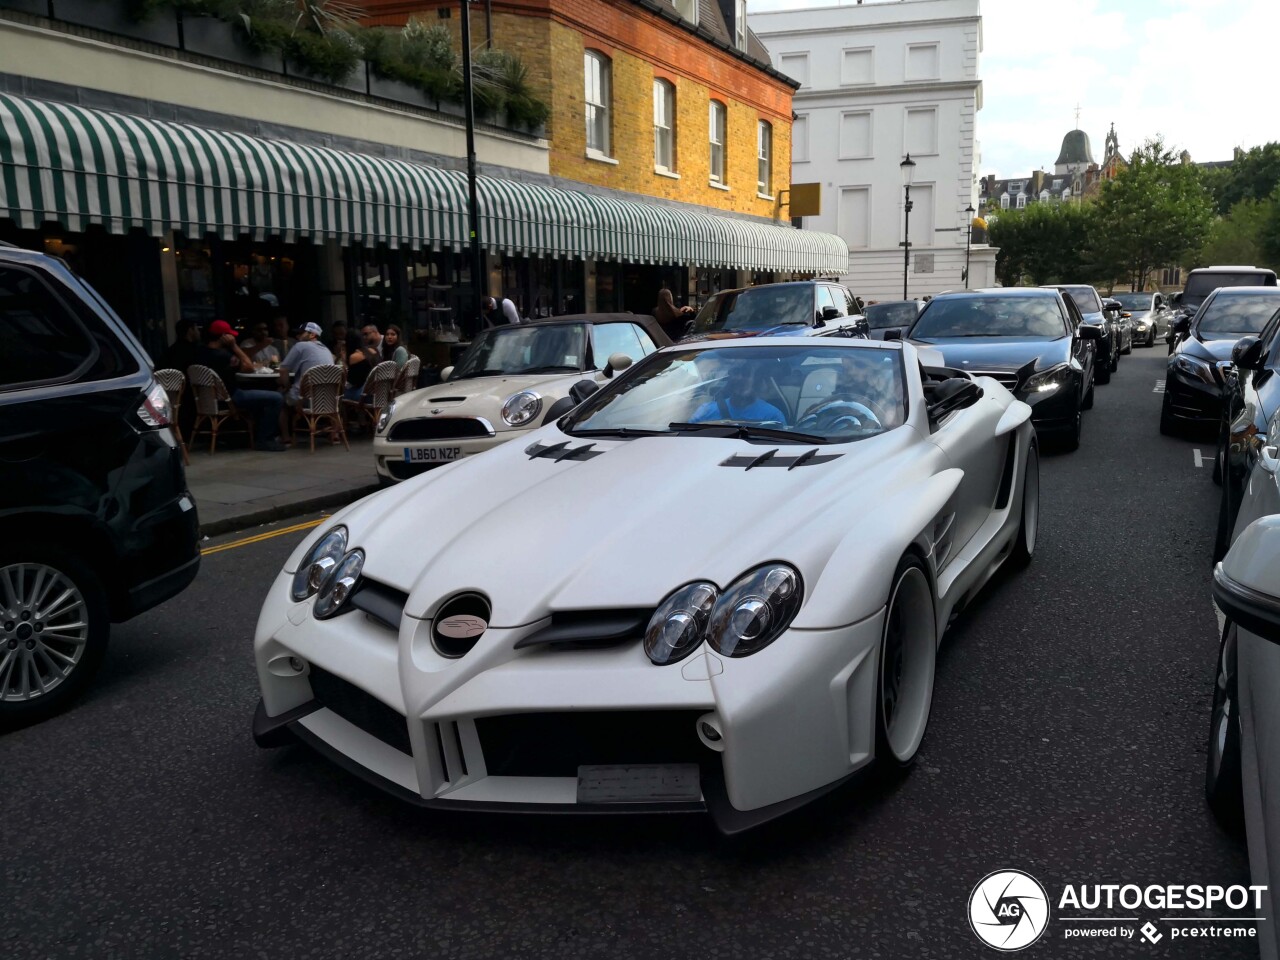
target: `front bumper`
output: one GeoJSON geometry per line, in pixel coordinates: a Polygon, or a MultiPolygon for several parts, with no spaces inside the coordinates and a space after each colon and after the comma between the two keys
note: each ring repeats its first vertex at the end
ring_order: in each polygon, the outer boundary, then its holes
{"type": "Polygon", "coordinates": [[[375,437],[373,444],[375,467],[379,476],[390,480],[401,481],[450,462],[482,453],[520,435],[525,431],[504,431],[493,436],[439,440],[409,441],[390,441],[382,437],[375,437]],[[406,459],[406,449],[417,451],[442,451],[434,455],[437,459],[430,459],[413,454],[417,459],[406,459]],[[443,460],[444,452],[456,451],[456,455],[443,460]]]}
{"type": "Polygon", "coordinates": [[[418,806],[477,811],[591,813],[707,811],[722,832],[735,833],[785,813],[846,781],[868,765],[874,756],[876,673],[883,612],[839,630],[791,630],[757,655],[735,660],[701,651],[672,666],[653,666],[635,641],[596,649],[514,648],[515,642],[548,622],[487,631],[475,648],[459,660],[445,660],[431,647],[431,622],[404,616],[398,633],[356,611],[320,622],[311,617],[309,603],[293,604],[282,576],[263,610],[254,647],[263,699],[254,721],[255,738],[264,746],[298,738],[368,781],[418,806]],[[579,767],[593,764],[630,765],[697,764],[699,793],[681,801],[589,802],[580,795],[579,767]],[[711,717],[723,736],[714,746],[697,733],[697,722],[711,717]]]}
{"type": "Polygon", "coordinates": [[[1039,433],[1050,433],[1074,431],[1079,410],[1078,388],[1074,378],[1070,382],[1050,393],[1031,393],[1023,395],[1024,391],[1019,391],[1018,397],[1032,407],[1031,421],[1039,433]]]}
{"type": "MultiPolygon", "coordinates": [[[[1221,418],[1222,405],[1221,396],[1222,385],[1217,381],[1211,384],[1190,376],[1170,366],[1166,379],[1165,391],[1171,416],[1176,420],[1186,423],[1217,428],[1221,418]]],[[[1220,376],[1215,367],[1215,377],[1220,376]]]]}

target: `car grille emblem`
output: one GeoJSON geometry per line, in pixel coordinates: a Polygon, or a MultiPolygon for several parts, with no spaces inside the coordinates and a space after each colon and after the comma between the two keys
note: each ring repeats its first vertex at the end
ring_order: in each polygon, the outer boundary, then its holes
{"type": "Polygon", "coordinates": [[[437,415],[442,413],[442,408],[432,408],[429,412],[433,415],[437,415]]]}
{"type": "Polygon", "coordinates": [[[442,620],[437,626],[438,632],[443,636],[454,639],[468,639],[480,636],[487,629],[488,623],[479,617],[470,615],[455,615],[442,620]]]}

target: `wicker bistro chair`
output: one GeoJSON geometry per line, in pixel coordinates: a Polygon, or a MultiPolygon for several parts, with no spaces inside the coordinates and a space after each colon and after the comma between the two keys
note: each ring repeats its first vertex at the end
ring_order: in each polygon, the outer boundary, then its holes
{"type": "Polygon", "coordinates": [[[357,401],[343,401],[349,408],[367,417],[370,423],[370,430],[375,429],[382,410],[390,403],[397,377],[397,369],[394,361],[382,361],[373,367],[364,385],[363,396],[357,401]]]}
{"type": "Polygon", "coordinates": [[[391,395],[394,398],[417,388],[417,382],[421,367],[421,360],[416,356],[410,356],[395,378],[391,395]]]}
{"type": "Polygon", "coordinates": [[[194,364],[188,368],[187,374],[190,381],[195,400],[197,415],[193,426],[191,439],[193,444],[200,431],[201,425],[207,421],[211,438],[210,453],[215,452],[220,427],[227,421],[236,422],[244,426],[251,446],[254,442],[254,428],[252,420],[239,413],[231,399],[223,381],[210,367],[194,364]]]}
{"type": "Polygon", "coordinates": [[[315,438],[322,422],[327,421],[330,430],[336,431],[341,438],[346,449],[350,450],[342,414],[342,390],[346,372],[340,363],[313,367],[306,371],[299,382],[300,403],[294,410],[294,422],[300,419],[306,422],[309,431],[311,452],[315,453],[315,438]]]}
{"type": "Polygon", "coordinates": [[[181,431],[180,422],[180,412],[182,396],[186,387],[186,376],[179,370],[166,368],[153,371],[155,378],[165,391],[168,397],[172,410],[171,429],[180,446],[183,458],[185,464],[190,465],[187,445],[181,431]]]}

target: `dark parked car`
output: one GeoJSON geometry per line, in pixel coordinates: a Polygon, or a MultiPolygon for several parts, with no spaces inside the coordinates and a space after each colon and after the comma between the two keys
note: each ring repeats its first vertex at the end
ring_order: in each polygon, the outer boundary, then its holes
{"type": "Polygon", "coordinates": [[[1225,287],[1214,290],[1205,300],[1193,318],[1180,317],[1173,323],[1180,340],[1169,359],[1160,422],[1161,433],[1175,435],[1194,428],[1219,430],[1222,413],[1222,391],[1231,362],[1232,349],[1239,338],[1259,334],[1280,305],[1280,287],[1225,287]]]}
{"type": "Polygon", "coordinates": [[[1211,293],[1220,288],[1261,286],[1277,287],[1276,273],[1270,269],[1251,266],[1211,266],[1192,270],[1188,274],[1182,292],[1174,295],[1173,304],[1178,313],[1189,316],[1195,314],[1211,293]]]}
{"type": "Polygon", "coordinates": [[[1157,292],[1120,292],[1112,295],[1113,299],[1119,301],[1124,311],[1130,314],[1130,320],[1133,327],[1133,344],[1154,347],[1157,338],[1163,338],[1169,327],[1171,315],[1163,295],[1157,292]]]}
{"type": "Polygon", "coordinates": [[[1222,489],[1214,552],[1214,561],[1221,560],[1229,547],[1246,485],[1264,447],[1274,444],[1274,438],[1269,438],[1269,427],[1280,408],[1280,321],[1280,300],[1275,311],[1259,335],[1242,338],[1232,346],[1231,368],[1224,381],[1218,446],[1213,478],[1222,484],[1222,489]]]}
{"type": "Polygon", "coordinates": [[[685,339],[698,339],[721,336],[815,335],[820,336],[866,336],[866,321],[861,317],[858,301],[846,287],[831,281],[795,281],[719,291],[699,310],[685,339]]]}
{"type": "Polygon", "coordinates": [[[180,450],[169,427],[170,408],[166,392],[154,381],[150,363],[140,344],[98,295],[55,258],[0,245],[0,727],[32,722],[58,711],[83,690],[102,661],[111,623],[131,618],[183,590],[195,576],[200,562],[197,513],[186,486],[180,450]]]}
{"type": "Polygon", "coordinates": [[[902,300],[900,301],[881,301],[864,307],[863,314],[867,321],[869,338],[883,340],[885,331],[891,329],[908,330],[914,322],[924,305],[924,301],[916,300],[902,300]]]}
{"type": "Polygon", "coordinates": [[[1095,288],[1089,285],[1071,284],[1067,285],[1049,285],[1049,289],[1056,289],[1075,303],[1083,317],[1085,323],[1098,327],[1102,332],[1098,353],[1100,358],[1096,373],[1096,384],[1108,384],[1112,373],[1117,370],[1121,352],[1120,331],[1116,322],[1105,311],[1102,301],[1095,288]]]}
{"type": "Polygon", "coordinates": [[[943,356],[945,365],[975,375],[991,376],[1032,407],[1032,421],[1042,436],[1061,440],[1066,449],[1075,449],[1079,443],[1083,411],[1093,405],[1095,347],[1102,334],[1096,325],[1086,324],[1072,299],[1048,288],[1010,288],[938,295],[927,304],[907,335],[916,345],[936,348],[943,356]]]}

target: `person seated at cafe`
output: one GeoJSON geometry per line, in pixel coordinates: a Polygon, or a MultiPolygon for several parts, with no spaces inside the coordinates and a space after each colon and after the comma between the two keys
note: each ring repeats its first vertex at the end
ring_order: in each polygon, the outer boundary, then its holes
{"type": "Polygon", "coordinates": [[[297,340],[280,364],[280,377],[282,386],[288,387],[286,401],[291,406],[297,406],[300,402],[300,386],[303,375],[313,367],[332,364],[336,361],[329,349],[319,341],[322,331],[320,326],[313,322],[308,322],[297,332],[297,340]],[[294,375],[291,384],[289,374],[294,375]]]}
{"type": "Polygon", "coordinates": [[[278,363],[281,359],[281,355],[269,334],[267,322],[259,321],[252,327],[252,335],[241,343],[241,347],[251,358],[256,366],[270,366],[278,363]]]}
{"type": "Polygon", "coordinates": [[[393,324],[388,326],[382,340],[381,355],[381,360],[395,362],[398,370],[402,369],[407,362],[409,355],[407,348],[402,341],[402,333],[399,327],[393,324]]]}
{"type": "Polygon", "coordinates": [[[200,347],[200,331],[197,324],[190,320],[179,320],[175,326],[175,341],[165,350],[157,369],[177,369],[185,374],[188,367],[196,362],[195,357],[200,347]]]}
{"type": "Polygon", "coordinates": [[[278,314],[272,319],[271,328],[273,338],[272,342],[275,347],[280,358],[283,359],[296,342],[291,334],[288,317],[283,314],[278,314]]]}
{"type": "Polygon", "coordinates": [[[347,362],[347,357],[359,349],[360,345],[360,339],[359,335],[348,330],[347,322],[339,320],[332,325],[329,336],[321,342],[328,347],[339,362],[347,362]]]}
{"type": "Polygon", "coordinates": [[[246,389],[238,382],[237,373],[254,371],[254,362],[237,343],[234,329],[224,320],[215,320],[209,326],[203,338],[204,342],[197,352],[195,362],[208,367],[223,380],[232,401],[239,410],[255,416],[256,449],[277,452],[287,448],[278,439],[279,417],[284,400],[277,390],[246,389]]]}
{"type": "Polygon", "coordinates": [[[381,348],[383,338],[375,323],[365,323],[361,329],[362,342],[356,350],[348,352],[346,360],[346,387],[344,391],[344,398],[354,402],[359,401],[364,391],[364,387],[374,365],[381,360],[381,348]]]}

